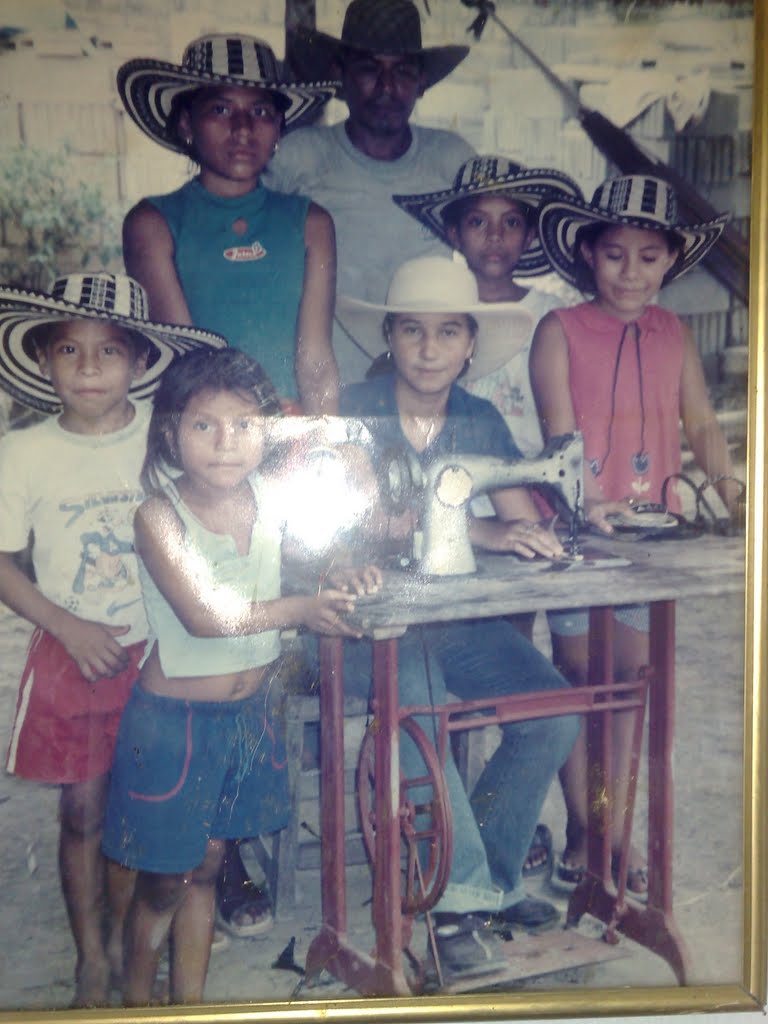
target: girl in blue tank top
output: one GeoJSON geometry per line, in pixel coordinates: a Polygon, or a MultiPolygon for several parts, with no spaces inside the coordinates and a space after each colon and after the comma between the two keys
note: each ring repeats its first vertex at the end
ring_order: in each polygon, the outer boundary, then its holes
{"type": "Polygon", "coordinates": [[[201,37],[187,46],[180,66],[144,59],[131,60],[118,71],[118,88],[128,113],[144,132],[164,146],[188,156],[199,165],[199,175],[171,194],[144,198],[126,216],[123,233],[124,259],[129,272],[147,288],[153,318],[166,322],[204,326],[223,334],[231,344],[259,360],[287,404],[299,402],[306,413],[336,413],[338,374],[331,343],[336,257],[333,221],[327,212],[307,199],[267,190],[259,179],[276,148],[282,130],[304,118],[333,94],[333,83],[283,83],[272,49],[256,38],[232,34],[201,37]]]}
{"type": "Polygon", "coordinates": [[[286,824],[288,813],[286,754],[274,712],[281,629],[303,627],[316,632],[355,637],[361,635],[343,617],[354,608],[355,594],[378,589],[380,574],[373,568],[350,574],[313,596],[280,596],[280,566],[283,520],[276,498],[276,486],[258,473],[268,442],[268,413],[278,411],[277,395],[258,364],[242,353],[226,348],[201,357],[197,352],[179,358],[166,370],[154,402],[141,483],[149,496],[135,514],[135,544],[151,637],[138,681],[121,718],[102,844],[107,857],[139,872],[126,924],[123,993],[126,1005],[148,1005],[164,940],[170,935],[172,1003],[201,1003],[212,937],[216,882],[227,841],[276,831],[286,824]]]}

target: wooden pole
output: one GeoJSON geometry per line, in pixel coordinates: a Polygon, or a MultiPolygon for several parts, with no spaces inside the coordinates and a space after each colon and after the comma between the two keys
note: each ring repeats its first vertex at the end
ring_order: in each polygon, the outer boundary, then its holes
{"type": "Polygon", "coordinates": [[[297,77],[294,73],[291,59],[290,44],[291,32],[300,27],[310,30],[316,28],[316,0],[285,0],[285,27],[286,33],[285,56],[286,71],[290,77],[297,77]]]}

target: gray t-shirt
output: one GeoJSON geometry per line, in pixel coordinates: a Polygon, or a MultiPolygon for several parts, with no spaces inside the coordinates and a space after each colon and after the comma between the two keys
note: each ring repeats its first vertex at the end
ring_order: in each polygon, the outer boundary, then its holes
{"type": "MultiPolygon", "coordinates": [[[[296,130],[281,141],[280,148],[262,179],[265,185],[278,191],[303,193],[330,212],[335,222],[338,258],[337,292],[376,303],[383,302],[392,273],[404,260],[426,255],[445,254],[447,249],[427,229],[393,203],[391,195],[434,192],[450,187],[461,164],[474,155],[471,146],[455,133],[411,125],[412,143],[404,155],[393,162],[371,159],[354,147],[348,138],[342,122],[331,126],[314,126],[296,130]]],[[[371,358],[352,340],[337,321],[334,327],[334,348],[343,384],[363,379],[371,358]]]]}

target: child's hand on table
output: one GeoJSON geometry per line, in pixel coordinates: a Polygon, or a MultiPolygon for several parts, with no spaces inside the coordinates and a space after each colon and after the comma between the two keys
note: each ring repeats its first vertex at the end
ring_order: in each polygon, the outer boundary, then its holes
{"type": "Polygon", "coordinates": [[[327,580],[336,588],[347,593],[352,592],[357,597],[377,592],[383,584],[381,570],[373,564],[360,567],[334,569],[327,574],[327,580]]]}
{"type": "Polygon", "coordinates": [[[299,616],[301,624],[311,631],[326,635],[359,638],[363,632],[346,621],[345,617],[354,611],[357,596],[340,589],[319,590],[316,596],[300,598],[301,607],[299,616]]]}

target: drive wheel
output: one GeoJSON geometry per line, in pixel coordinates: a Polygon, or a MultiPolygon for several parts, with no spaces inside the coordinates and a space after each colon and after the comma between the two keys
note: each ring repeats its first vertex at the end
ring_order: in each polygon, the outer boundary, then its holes
{"type": "MultiPolygon", "coordinates": [[[[399,800],[401,847],[401,864],[404,876],[402,910],[406,914],[424,913],[437,903],[447,883],[452,858],[452,823],[450,805],[444,774],[436,750],[418,723],[412,717],[400,720],[400,727],[416,745],[426,766],[426,774],[409,780],[401,776],[399,800]],[[416,803],[414,790],[421,790],[416,803]]],[[[363,738],[357,768],[357,795],[362,834],[368,856],[375,872],[376,864],[375,839],[376,832],[375,795],[375,734],[373,726],[369,726],[363,738]]]]}

